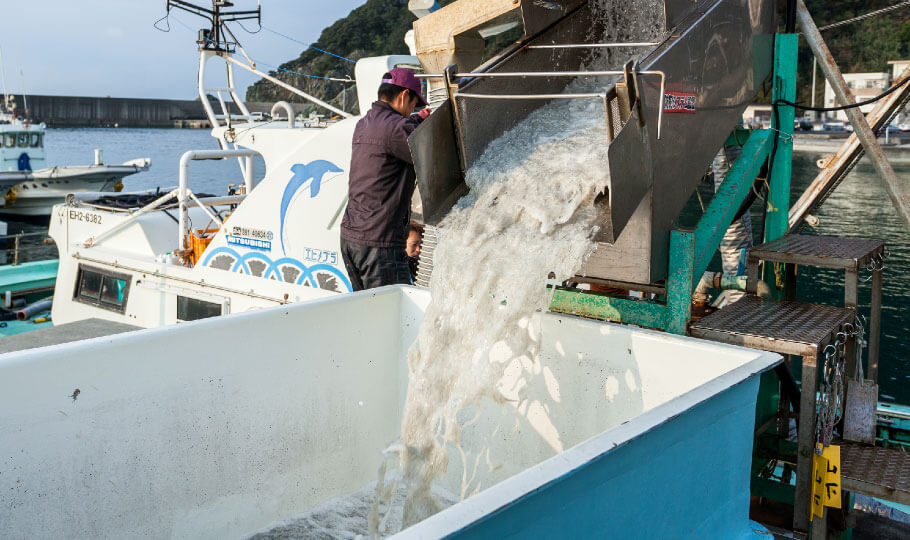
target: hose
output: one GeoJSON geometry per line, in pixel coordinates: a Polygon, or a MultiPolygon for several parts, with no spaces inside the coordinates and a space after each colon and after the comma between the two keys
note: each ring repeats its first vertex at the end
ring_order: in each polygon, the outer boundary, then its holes
{"type": "Polygon", "coordinates": [[[17,312],[16,311],[16,316],[19,321],[24,321],[29,319],[34,315],[50,310],[52,306],[52,299],[35,302],[25,307],[17,312]]]}

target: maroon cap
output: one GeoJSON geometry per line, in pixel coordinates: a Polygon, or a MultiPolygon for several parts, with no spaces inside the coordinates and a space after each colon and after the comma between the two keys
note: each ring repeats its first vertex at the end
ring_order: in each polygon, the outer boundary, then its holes
{"type": "Polygon", "coordinates": [[[389,71],[391,78],[382,78],[382,83],[386,83],[395,85],[412,91],[417,95],[419,103],[424,106],[428,104],[423,97],[421,91],[421,86],[420,82],[411,70],[404,68],[394,68],[389,71]]]}

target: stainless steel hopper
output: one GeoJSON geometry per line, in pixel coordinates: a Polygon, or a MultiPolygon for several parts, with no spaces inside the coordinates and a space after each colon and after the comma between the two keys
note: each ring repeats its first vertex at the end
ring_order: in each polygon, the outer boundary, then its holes
{"type": "Polygon", "coordinates": [[[669,233],[708,165],[771,71],[776,4],[770,0],[723,0],[693,2],[686,0],[648,0],[606,8],[597,0],[574,2],[566,0],[558,2],[560,16],[545,26],[528,27],[524,39],[476,69],[461,73],[452,65],[445,72],[449,98],[414,133],[409,141],[415,161],[424,216],[428,224],[438,223],[467,188],[463,173],[477,160],[491,141],[552,99],[596,99],[604,103],[610,179],[607,191],[598,201],[602,213],[598,247],[582,271],[583,275],[633,283],[650,284],[666,277],[669,233]],[[598,78],[598,90],[589,94],[560,95],[577,74],[598,78]]]}

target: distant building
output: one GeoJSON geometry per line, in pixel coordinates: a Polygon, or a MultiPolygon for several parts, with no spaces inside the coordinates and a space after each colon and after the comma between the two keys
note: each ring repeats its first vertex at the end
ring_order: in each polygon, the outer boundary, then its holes
{"type": "Polygon", "coordinates": [[[748,127],[757,128],[769,128],[771,125],[772,109],[771,105],[757,104],[752,104],[747,107],[743,114],[743,124],[748,127]]]}
{"type": "MultiPolygon", "coordinates": [[[[857,101],[865,101],[880,94],[890,85],[891,74],[886,72],[879,73],[843,73],[844,79],[857,101]]],[[[840,105],[836,99],[833,89],[828,81],[826,81],[824,102],[824,106],[828,108],[840,105]]],[[[828,118],[843,121],[849,121],[844,111],[837,111],[833,113],[828,113],[828,118]]],[[[874,103],[859,107],[862,113],[866,114],[874,108],[874,103]]]]}
{"type": "MultiPolygon", "coordinates": [[[[903,72],[910,67],[910,60],[894,60],[887,63],[892,66],[892,84],[898,81],[903,72]]],[[[896,116],[895,123],[901,124],[910,123],[910,105],[909,103],[897,117],[896,116]]]]}

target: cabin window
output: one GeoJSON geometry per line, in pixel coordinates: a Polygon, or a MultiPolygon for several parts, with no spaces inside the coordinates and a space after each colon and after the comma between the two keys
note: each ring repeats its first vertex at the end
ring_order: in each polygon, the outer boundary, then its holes
{"type": "Polygon", "coordinates": [[[222,304],[215,303],[177,295],[177,320],[184,322],[219,316],[222,314],[222,304]]]}
{"type": "Polygon", "coordinates": [[[106,270],[80,265],[77,276],[74,299],[79,302],[114,311],[124,313],[129,291],[129,286],[131,279],[129,275],[117,273],[106,270]]]}
{"type": "Polygon", "coordinates": [[[31,142],[30,147],[35,148],[42,147],[42,138],[43,140],[42,134],[38,133],[31,133],[31,142]]]}
{"type": "Polygon", "coordinates": [[[16,147],[16,135],[13,133],[8,133],[3,136],[3,147],[16,147]]]}
{"type": "Polygon", "coordinates": [[[18,146],[24,148],[29,146],[29,134],[27,133],[23,132],[18,134],[17,138],[18,142],[18,146]]]}

